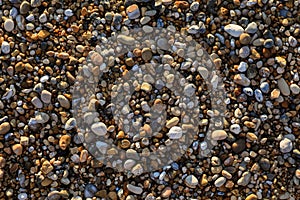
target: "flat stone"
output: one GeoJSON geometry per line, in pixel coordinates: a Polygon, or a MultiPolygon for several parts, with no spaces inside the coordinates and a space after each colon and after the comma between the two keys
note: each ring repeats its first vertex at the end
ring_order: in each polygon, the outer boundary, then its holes
{"type": "Polygon", "coordinates": [[[170,128],[177,125],[179,121],[179,118],[178,117],[175,117],[171,118],[168,122],[167,120],[166,127],[169,128],[170,128]]]}
{"type": "Polygon", "coordinates": [[[131,184],[128,184],[127,187],[127,189],[131,192],[135,194],[142,194],[143,190],[141,187],[135,186],[131,184]]]}
{"type": "Polygon", "coordinates": [[[228,134],[227,135],[226,131],[222,130],[216,130],[212,132],[212,139],[215,140],[223,140],[227,138],[228,134]]]}
{"type": "Polygon", "coordinates": [[[182,136],[183,132],[181,128],[182,127],[174,126],[169,130],[169,133],[168,131],[167,136],[171,139],[180,139],[182,136]]]}
{"type": "Polygon", "coordinates": [[[289,96],[290,94],[290,89],[288,85],[284,79],[282,78],[281,78],[277,80],[278,86],[279,88],[281,93],[285,96],[289,96]]]}
{"type": "Polygon", "coordinates": [[[247,46],[242,47],[239,51],[239,56],[242,58],[247,58],[250,54],[250,48],[247,46]]]}
{"type": "Polygon", "coordinates": [[[224,29],[227,33],[234,37],[240,37],[240,36],[244,31],[244,30],[241,26],[234,24],[229,24],[225,26],[224,29]]]}
{"type": "Polygon", "coordinates": [[[51,101],[52,94],[48,91],[47,90],[43,90],[41,94],[41,99],[44,103],[49,104],[51,101]]]}
{"type": "Polygon", "coordinates": [[[292,151],[293,147],[292,141],[290,139],[286,138],[284,138],[280,143],[280,151],[283,153],[287,153],[291,151],[292,151]]]}
{"type": "Polygon", "coordinates": [[[4,23],[4,28],[7,32],[11,32],[14,28],[15,25],[13,20],[11,19],[6,19],[4,23]]]}
{"type": "Polygon", "coordinates": [[[91,127],[91,129],[96,135],[100,136],[103,136],[107,133],[107,129],[106,125],[102,122],[96,122],[98,123],[94,123],[91,127]]]}
{"type": "Polygon", "coordinates": [[[10,123],[6,122],[2,122],[4,123],[0,124],[0,135],[3,135],[9,132],[10,128],[11,128],[10,123]]]}
{"type": "Polygon", "coordinates": [[[117,38],[118,41],[123,44],[129,45],[133,45],[135,43],[135,39],[132,37],[124,35],[118,35],[117,38]]]}

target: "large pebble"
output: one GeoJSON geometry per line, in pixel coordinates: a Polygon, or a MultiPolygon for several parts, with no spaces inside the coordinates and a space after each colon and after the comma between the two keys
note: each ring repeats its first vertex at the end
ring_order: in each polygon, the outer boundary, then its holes
{"type": "Polygon", "coordinates": [[[222,140],[226,139],[228,135],[227,135],[226,131],[222,130],[216,130],[212,132],[212,139],[215,140],[222,140]]]}
{"type": "Polygon", "coordinates": [[[9,123],[7,122],[2,122],[4,123],[0,124],[0,135],[3,135],[7,133],[7,131],[8,133],[11,127],[9,123]]]}
{"type": "Polygon", "coordinates": [[[12,148],[13,152],[17,155],[21,155],[23,151],[23,148],[21,144],[16,144],[12,146],[12,148]]]}
{"type": "Polygon", "coordinates": [[[14,28],[15,25],[13,20],[11,19],[6,19],[4,23],[4,28],[7,32],[11,32],[14,28]]]}
{"type": "Polygon", "coordinates": [[[88,184],[85,186],[84,193],[84,197],[87,198],[91,198],[95,196],[95,194],[98,190],[96,186],[92,184],[88,184]]]}
{"type": "Polygon", "coordinates": [[[23,14],[28,14],[29,11],[31,7],[29,2],[27,1],[23,1],[20,6],[20,13],[23,14]]]}
{"type": "Polygon", "coordinates": [[[296,84],[291,84],[290,87],[291,92],[294,94],[299,94],[300,92],[300,87],[296,84]]]}
{"type": "Polygon", "coordinates": [[[70,130],[74,128],[75,128],[76,124],[76,122],[75,118],[71,118],[68,120],[67,121],[65,125],[65,130],[70,130]]]}
{"type": "Polygon", "coordinates": [[[232,36],[235,37],[239,37],[244,31],[244,30],[241,26],[234,24],[228,24],[230,25],[226,25],[224,28],[224,30],[232,36]]]}
{"type": "Polygon", "coordinates": [[[100,136],[104,136],[107,132],[107,126],[102,122],[96,122],[98,123],[94,123],[91,127],[91,129],[96,135],[100,136]]]}
{"type": "Polygon", "coordinates": [[[129,19],[135,19],[139,17],[140,16],[140,12],[139,8],[136,4],[132,4],[134,5],[129,5],[131,6],[127,7],[126,12],[127,14],[129,19]]]}
{"type": "Polygon", "coordinates": [[[257,32],[258,28],[257,24],[254,22],[252,22],[248,24],[245,30],[247,33],[253,34],[257,32]]]}
{"type": "Polygon", "coordinates": [[[290,152],[293,148],[293,145],[291,140],[287,138],[284,138],[280,143],[280,150],[282,153],[286,153],[290,152]]]}
{"type": "Polygon", "coordinates": [[[215,180],[214,184],[216,187],[220,187],[224,185],[226,181],[226,178],[224,177],[219,177],[219,178],[215,180]]]}
{"type": "Polygon", "coordinates": [[[277,84],[278,82],[278,86],[279,88],[281,93],[285,96],[289,96],[290,94],[290,89],[288,85],[284,79],[283,78],[279,78],[281,79],[278,79],[277,84]]]}
{"type": "Polygon", "coordinates": [[[67,109],[71,108],[70,107],[70,101],[63,95],[58,95],[58,97],[57,98],[61,106],[67,109]]]}
{"type": "Polygon", "coordinates": [[[43,106],[43,104],[41,100],[36,96],[32,98],[31,103],[37,108],[42,108],[43,106]]]}

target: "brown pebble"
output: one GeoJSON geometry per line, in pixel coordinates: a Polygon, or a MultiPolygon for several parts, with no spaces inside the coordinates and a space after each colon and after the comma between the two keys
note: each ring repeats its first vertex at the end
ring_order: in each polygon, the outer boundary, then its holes
{"type": "Polygon", "coordinates": [[[12,148],[13,152],[17,155],[21,155],[23,151],[23,148],[21,144],[16,144],[12,146],[12,148]]]}
{"type": "Polygon", "coordinates": [[[239,38],[240,43],[245,45],[249,44],[251,40],[251,36],[247,33],[242,33],[239,38]]]}
{"type": "Polygon", "coordinates": [[[5,158],[1,157],[0,158],[0,168],[4,168],[4,167],[6,163],[6,162],[5,158]]]}
{"type": "Polygon", "coordinates": [[[246,146],[245,141],[245,139],[238,139],[237,141],[232,144],[232,150],[236,153],[240,153],[244,150],[246,146]]]}
{"type": "Polygon", "coordinates": [[[173,190],[169,187],[167,187],[162,191],[161,196],[161,197],[166,198],[167,198],[171,195],[172,191],[173,190]]]}
{"type": "Polygon", "coordinates": [[[251,194],[247,196],[245,200],[257,200],[258,199],[256,195],[255,194],[251,194]]]}
{"type": "Polygon", "coordinates": [[[82,150],[80,156],[80,162],[82,163],[87,161],[88,155],[88,151],[86,150],[82,150]]]}
{"type": "Polygon", "coordinates": [[[65,150],[69,145],[71,141],[71,137],[68,135],[65,135],[61,136],[61,137],[59,141],[59,145],[62,150],[65,150]]]}
{"type": "Polygon", "coordinates": [[[7,134],[5,133],[9,132],[10,128],[10,124],[7,122],[5,122],[1,124],[0,127],[0,135],[7,134]]]}

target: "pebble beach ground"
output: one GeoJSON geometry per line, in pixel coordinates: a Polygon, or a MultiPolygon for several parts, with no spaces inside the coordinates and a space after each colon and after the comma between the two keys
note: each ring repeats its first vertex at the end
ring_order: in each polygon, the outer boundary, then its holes
{"type": "MultiPolygon", "coordinates": [[[[161,0],[156,1],[144,0],[67,1],[17,0],[0,0],[0,199],[41,200],[122,199],[126,200],[143,199],[149,200],[160,199],[223,199],[234,200],[279,199],[300,200],[300,0],[248,0],[218,1],[212,0],[191,1],[161,0]],[[129,103],[134,116],[147,115],[150,106],[168,105],[167,110],[168,114],[166,127],[153,137],[147,137],[159,123],[150,126],[145,123],[140,137],[134,137],[117,127],[108,111],[111,106],[107,90],[115,88],[108,80],[127,74],[135,65],[154,59],[164,63],[164,69],[177,69],[181,72],[194,65],[178,56],[184,53],[184,47],[177,49],[177,55],[159,51],[171,42],[158,39],[157,46],[151,44],[148,48],[136,49],[116,59],[107,58],[111,71],[104,76],[107,80],[100,83],[98,94],[89,100],[101,115],[96,121],[91,114],[85,116],[87,120],[91,119],[91,133],[81,136],[78,132],[72,109],[73,99],[72,90],[84,77],[76,77],[81,72],[98,75],[99,71],[86,63],[89,56],[96,65],[102,64],[104,58],[97,54],[90,56],[90,52],[95,50],[118,32],[127,32],[138,27],[145,32],[152,32],[154,27],[165,28],[169,27],[187,36],[186,40],[196,40],[209,55],[220,76],[226,95],[224,101],[227,110],[222,114],[212,109],[209,90],[205,84],[201,84],[209,72],[204,66],[200,70],[201,77],[194,73],[183,73],[186,79],[194,84],[183,87],[184,94],[195,92],[199,99],[201,111],[200,128],[187,152],[180,158],[158,170],[143,173],[143,168],[133,161],[139,151],[147,155],[151,149],[182,137],[182,130],[177,126],[190,119],[181,119],[180,109],[176,104],[177,96],[167,89],[155,90],[151,84],[151,76],[145,76],[142,84],[133,85],[137,88],[129,103]],[[129,158],[124,164],[124,168],[130,168],[132,173],[123,173],[98,161],[84,144],[108,134],[129,158]],[[207,125],[214,115],[223,115],[223,128],[212,132],[210,137],[216,144],[206,158],[200,155],[207,125]]],[[[126,44],[133,44],[135,38],[125,36],[117,39],[126,44]]],[[[176,76],[166,75],[167,82],[172,84],[176,76]]],[[[94,146],[103,151],[103,143],[96,142],[94,146]]],[[[197,58],[204,53],[197,51],[197,58]]]]}

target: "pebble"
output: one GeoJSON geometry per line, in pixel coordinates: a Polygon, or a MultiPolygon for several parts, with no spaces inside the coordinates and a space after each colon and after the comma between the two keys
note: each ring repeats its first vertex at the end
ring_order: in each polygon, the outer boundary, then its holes
{"type": "Polygon", "coordinates": [[[39,21],[42,23],[46,23],[48,21],[47,16],[45,13],[41,14],[39,17],[39,21]]]}
{"type": "Polygon", "coordinates": [[[254,22],[252,22],[248,24],[245,30],[247,33],[253,34],[257,32],[258,28],[257,24],[254,22]]]}
{"type": "Polygon", "coordinates": [[[105,124],[102,122],[96,122],[98,123],[94,123],[91,127],[91,129],[96,135],[101,136],[105,136],[107,132],[107,128],[105,124]]]}
{"type": "Polygon", "coordinates": [[[27,1],[22,1],[21,5],[20,6],[20,13],[23,14],[28,14],[29,11],[31,7],[29,2],[27,1]]]}
{"type": "Polygon", "coordinates": [[[6,122],[4,122],[0,124],[0,135],[4,135],[4,134],[8,133],[11,127],[10,123],[6,122]]]}
{"type": "Polygon", "coordinates": [[[194,175],[190,175],[185,178],[185,182],[186,186],[190,187],[191,188],[196,188],[196,187],[198,184],[198,180],[194,175]]]}
{"type": "Polygon", "coordinates": [[[251,36],[247,33],[242,33],[239,38],[239,41],[242,43],[240,44],[247,45],[251,42],[251,36]]]}
{"type": "Polygon", "coordinates": [[[152,52],[150,48],[146,48],[142,49],[142,56],[143,60],[148,61],[152,59],[152,52]]]}
{"type": "Polygon", "coordinates": [[[73,11],[70,9],[66,9],[64,12],[64,14],[68,17],[74,16],[73,15],[73,11]]]}
{"type": "Polygon", "coordinates": [[[239,56],[242,58],[247,58],[250,54],[250,48],[247,46],[242,47],[239,51],[239,56]]]}
{"type": "Polygon", "coordinates": [[[290,87],[290,91],[294,94],[299,94],[300,92],[300,87],[296,84],[291,84],[290,87]]]}
{"type": "Polygon", "coordinates": [[[243,72],[247,71],[248,67],[248,64],[245,62],[241,62],[238,67],[238,71],[243,72]]]}
{"type": "Polygon", "coordinates": [[[245,200],[257,200],[258,198],[255,194],[251,194],[247,196],[245,200]]]}
{"type": "Polygon", "coordinates": [[[212,139],[215,140],[223,140],[227,138],[228,134],[227,135],[226,131],[222,130],[216,130],[212,132],[212,139]]]}
{"type": "Polygon", "coordinates": [[[279,98],[280,94],[280,90],[276,88],[277,89],[272,90],[271,95],[271,99],[275,99],[279,98]]]}
{"type": "Polygon", "coordinates": [[[51,99],[52,93],[46,90],[43,90],[41,93],[41,99],[44,103],[48,104],[51,103],[51,99]]]}
{"type": "Polygon", "coordinates": [[[141,187],[135,186],[131,184],[128,184],[127,187],[127,189],[131,192],[135,194],[142,194],[143,190],[141,187]]]}
{"type": "Polygon", "coordinates": [[[271,39],[266,39],[264,42],[264,47],[268,48],[272,48],[274,45],[274,41],[271,39]]]}
{"type": "Polygon", "coordinates": [[[65,125],[65,130],[70,130],[76,127],[76,122],[75,118],[71,118],[68,120],[67,121],[65,125]]]}
{"type": "Polygon", "coordinates": [[[4,168],[6,163],[6,162],[5,158],[1,157],[0,158],[0,168],[4,168]]]}
{"type": "Polygon", "coordinates": [[[256,100],[259,102],[263,102],[263,98],[264,100],[263,95],[261,91],[262,90],[257,89],[256,88],[254,92],[256,100]]]}
{"type": "Polygon", "coordinates": [[[226,182],[226,178],[224,177],[219,177],[219,178],[215,180],[214,184],[216,187],[220,187],[224,185],[226,182]]]}
{"type": "Polygon", "coordinates": [[[167,136],[171,139],[180,139],[182,136],[183,132],[181,128],[182,127],[177,126],[173,126],[169,131],[167,134],[167,136]]]}
{"type": "Polygon", "coordinates": [[[139,17],[140,17],[140,12],[139,8],[136,4],[132,4],[134,5],[129,5],[131,6],[127,7],[126,12],[128,16],[129,19],[135,19],[139,17]]]}
{"type": "Polygon", "coordinates": [[[298,43],[297,39],[292,36],[289,36],[288,41],[290,46],[292,47],[296,47],[298,43]]]}
{"type": "Polygon", "coordinates": [[[196,89],[194,84],[187,84],[184,88],[184,92],[183,90],[184,95],[188,96],[189,97],[190,97],[195,94],[196,89]]]}
{"type": "Polygon", "coordinates": [[[4,41],[3,41],[1,45],[1,51],[5,54],[9,54],[11,49],[10,46],[10,44],[8,42],[4,41]]]}
{"type": "Polygon", "coordinates": [[[63,108],[69,109],[70,107],[70,101],[63,95],[58,95],[58,97],[57,98],[60,104],[63,108]]]}
{"type": "Polygon", "coordinates": [[[4,28],[7,32],[11,32],[14,28],[15,25],[13,20],[11,19],[6,19],[4,23],[4,28]]]}
{"type": "Polygon", "coordinates": [[[31,103],[37,108],[42,108],[43,107],[43,103],[42,102],[39,98],[35,96],[35,97],[32,98],[31,103]]]}
{"type": "Polygon", "coordinates": [[[243,74],[238,74],[234,76],[234,82],[240,85],[245,86],[249,86],[250,84],[250,80],[243,74]]]}
{"type": "Polygon", "coordinates": [[[246,88],[243,88],[243,92],[247,95],[249,96],[253,96],[254,92],[253,92],[252,88],[248,87],[244,87],[246,88]]]}
{"type": "Polygon", "coordinates": [[[290,89],[288,85],[284,79],[282,78],[281,78],[277,80],[278,86],[279,88],[281,93],[285,96],[289,96],[290,94],[290,89]]]}
{"type": "Polygon", "coordinates": [[[37,7],[41,6],[42,0],[31,0],[31,6],[33,7],[37,7]]]}
{"type": "Polygon", "coordinates": [[[243,186],[247,186],[250,181],[251,177],[251,173],[249,172],[245,172],[241,175],[243,176],[239,179],[238,178],[237,184],[243,186]]]}
{"type": "Polygon", "coordinates": [[[118,41],[123,44],[130,45],[134,44],[135,43],[135,39],[132,37],[124,35],[118,35],[117,38],[118,41]]]}
{"type": "Polygon", "coordinates": [[[12,146],[12,149],[15,154],[19,156],[20,155],[22,155],[23,151],[23,146],[20,144],[16,144],[12,146]]]}
{"type": "Polygon", "coordinates": [[[166,187],[161,193],[161,197],[164,198],[169,198],[171,196],[172,192],[172,191],[171,187],[166,187]]]}
{"type": "Polygon", "coordinates": [[[280,141],[280,151],[283,153],[287,153],[291,151],[292,151],[293,147],[292,141],[290,139],[286,138],[284,138],[284,139],[280,141]]]}
{"type": "Polygon", "coordinates": [[[263,82],[260,84],[260,88],[263,93],[268,93],[270,88],[269,83],[267,82],[263,82]]]}
{"type": "Polygon", "coordinates": [[[92,184],[88,184],[85,186],[84,193],[84,197],[87,198],[93,198],[98,190],[96,186],[92,184]]]}
{"type": "Polygon", "coordinates": [[[68,135],[64,135],[62,136],[61,136],[59,141],[59,145],[62,150],[66,150],[66,148],[70,145],[71,139],[72,138],[68,135]]]}
{"type": "Polygon", "coordinates": [[[225,26],[224,29],[224,30],[232,36],[235,37],[240,37],[240,36],[244,31],[244,29],[239,25],[233,24],[229,24],[225,26]]]}
{"type": "Polygon", "coordinates": [[[234,124],[230,126],[230,130],[232,133],[239,134],[241,132],[241,128],[239,124],[234,124]]]}
{"type": "Polygon", "coordinates": [[[233,152],[237,153],[238,154],[242,152],[242,150],[243,152],[246,146],[245,139],[241,139],[243,138],[239,139],[235,142],[232,144],[232,148],[233,152]]]}

